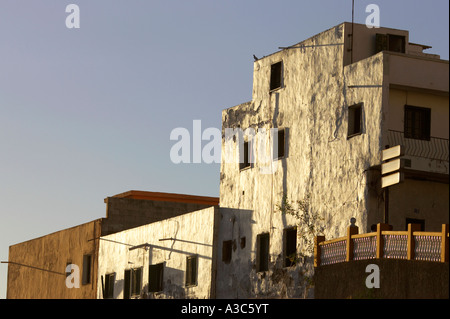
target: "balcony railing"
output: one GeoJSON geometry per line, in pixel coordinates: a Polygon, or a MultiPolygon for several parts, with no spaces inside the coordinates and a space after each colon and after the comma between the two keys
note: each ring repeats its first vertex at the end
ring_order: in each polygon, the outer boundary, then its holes
{"type": "Polygon", "coordinates": [[[388,133],[388,145],[404,145],[405,149],[405,154],[411,156],[427,158],[437,160],[445,161],[449,161],[449,139],[440,138],[436,137],[430,137],[430,140],[423,140],[407,138],[404,137],[404,132],[399,131],[389,130],[388,133]]]}
{"type": "Polygon", "coordinates": [[[381,259],[379,258],[392,259],[419,260],[423,261],[444,262],[449,262],[449,224],[442,224],[442,232],[426,232],[418,231],[421,225],[413,224],[408,224],[408,231],[392,231],[392,226],[385,224],[378,224],[376,232],[364,234],[358,234],[358,226],[349,226],[347,232],[347,236],[326,241],[324,236],[316,236],[314,256],[314,267],[356,260],[381,259]]]}

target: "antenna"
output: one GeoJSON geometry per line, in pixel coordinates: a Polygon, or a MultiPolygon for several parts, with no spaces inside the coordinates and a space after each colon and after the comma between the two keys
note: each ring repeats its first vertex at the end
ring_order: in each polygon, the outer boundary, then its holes
{"type": "Polygon", "coordinates": [[[352,21],[351,38],[351,65],[353,62],[353,51],[354,35],[354,0],[352,0],[352,21]]]}

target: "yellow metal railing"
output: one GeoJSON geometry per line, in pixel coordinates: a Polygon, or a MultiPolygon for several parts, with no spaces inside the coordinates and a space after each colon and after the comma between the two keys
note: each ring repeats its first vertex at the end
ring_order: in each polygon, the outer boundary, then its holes
{"type": "Polygon", "coordinates": [[[315,240],[314,259],[314,267],[321,266],[353,260],[363,260],[384,258],[389,259],[422,260],[424,261],[445,262],[449,262],[449,224],[442,224],[442,232],[424,232],[418,231],[421,225],[415,224],[408,224],[408,231],[392,231],[392,226],[385,224],[378,224],[376,232],[362,234],[358,234],[358,227],[353,225],[348,227],[346,236],[326,241],[324,236],[317,236],[315,240]]]}

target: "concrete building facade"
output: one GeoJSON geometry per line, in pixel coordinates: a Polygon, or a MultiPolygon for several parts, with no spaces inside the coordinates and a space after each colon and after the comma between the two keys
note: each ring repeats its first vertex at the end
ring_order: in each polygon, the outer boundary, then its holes
{"type": "Polygon", "coordinates": [[[103,241],[99,238],[127,229],[181,215],[213,206],[218,204],[218,198],[176,194],[136,191],[130,191],[104,199],[107,207],[106,218],[102,218],[21,243],[10,246],[8,260],[7,299],[95,299],[98,295],[98,282],[102,278],[98,277],[99,261],[99,250],[103,241]],[[79,272],[79,287],[68,288],[66,284],[67,273],[66,268],[69,264],[77,265],[79,272]]]}
{"type": "Polygon", "coordinates": [[[352,217],[362,232],[369,232],[374,225],[385,222],[402,231],[408,223],[419,223],[425,231],[435,231],[448,222],[449,126],[449,63],[423,51],[430,47],[409,42],[409,31],[384,28],[369,28],[359,24],[343,23],[313,37],[254,61],[252,100],[222,111],[222,157],[220,175],[220,206],[217,198],[133,191],[106,198],[107,210],[106,218],[10,247],[8,274],[8,298],[309,298],[314,296],[311,240],[319,232],[327,238],[338,238],[345,234],[352,217]],[[50,272],[34,269],[30,266],[62,272],[68,262],[84,264],[91,254],[92,277],[89,284],[74,292],[60,284],[56,290],[48,279],[50,272]],[[404,145],[403,167],[404,181],[385,190],[381,188],[381,151],[395,145],[404,145]],[[29,282],[39,282],[41,286],[30,288],[29,282]]]}
{"type": "Polygon", "coordinates": [[[301,254],[308,240],[307,220],[313,220],[327,238],[336,238],[344,235],[351,218],[355,218],[360,229],[366,232],[388,217],[393,229],[403,230],[411,219],[423,223],[427,231],[439,230],[442,223],[448,223],[448,127],[448,62],[423,52],[426,46],[410,43],[408,31],[385,28],[371,29],[359,24],[343,23],[304,41],[262,58],[254,62],[252,101],[222,111],[222,161],[220,179],[220,204],[223,217],[220,224],[219,245],[233,242],[232,256],[217,266],[221,281],[217,283],[217,297],[222,298],[284,297],[311,297],[312,262],[307,253],[301,254]],[[387,147],[400,144],[406,146],[405,182],[390,187],[388,205],[381,184],[381,151],[387,147]],[[301,220],[291,214],[282,214],[283,207],[297,206],[296,210],[305,219],[301,220]],[[278,151],[272,163],[265,162],[260,154],[271,153],[270,144],[278,151]],[[244,142],[235,135],[227,134],[227,129],[241,130],[244,142]],[[288,253],[300,256],[295,263],[285,261],[288,253]],[[260,143],[259,132],[269,132],[260,143]],[[249,159],[238,160],[242,154],[249,159]]]}
{"type": "Polygon", "coordinates": [[[191,298],[209,299],[215,297],[216,252],[219,214],[218,205],[207,208],[101,237],[99,244],[99,255],[97,293],[99,299],[107,298],[122,299],[145,298],[157,299],[164,298],[170,299],[191,298]]]}

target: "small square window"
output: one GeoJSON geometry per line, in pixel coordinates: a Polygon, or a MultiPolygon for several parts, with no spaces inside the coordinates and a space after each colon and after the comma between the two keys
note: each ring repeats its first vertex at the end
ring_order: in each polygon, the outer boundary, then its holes
{"type": "Polygon", "coordinates": [[[281,88],[282,84],[282,63],[281,61],[277,63],[271,65],[271,70],[270,85],[270,89],[271,91],[276,89],[281,88]]]}
{"type": "Polygon", "coordinates": [[[354,105],[353,105],[348,108],[348,138],[362,133],[362,103],[354,105]]]}
{"type": "Polygon", "coordinates": [[[270,238],[268,233],[264,234],[259,234],[257,237],[257,272],[261,272],[266,271],[268,270],[269,260],[269,238],[270,238]]]}
{"type": "Polygon", "coordinates": [[[149,265],[149,282],[148,291],[151,292],[158,292],[163,290],[163,281],[164,263],[160,263],[153,265],[149,265]]]}
{"type": "Polygon", "coordinates": [[[197,281],[198,263],[198,256],[196,255],[194,256],[188,256],[186,260],[186,286],[193,286],[197,285],[197,281]]]}
{"type": "Polygon", "coordinates": [[[222,251],[222,261],[225,263],[229,263],[231,262],[232,252],[232,241],[230,240],[228,240],[223,242],[222,251]]]}
{"type": "Polygon", "coordinates": [[[431,116],[431,109],[429,108],[420,107],[405,105],[404,114],[404,134],[405,138],[408,138],[424,140],[430,140],[431,116]]]}

